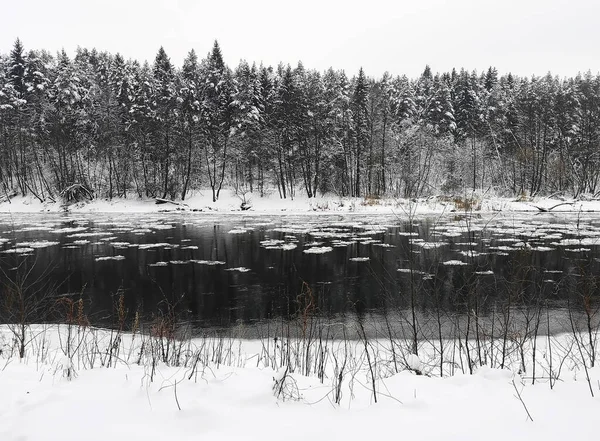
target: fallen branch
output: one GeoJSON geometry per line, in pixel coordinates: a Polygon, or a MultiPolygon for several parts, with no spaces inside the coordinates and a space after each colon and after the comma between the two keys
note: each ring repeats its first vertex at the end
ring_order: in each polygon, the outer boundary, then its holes
{"type": "Polygon", "coordinates": [[[513,378],[512,383],[516,393],[516,397],[519,399],[525,410],[527,414],[528,419],[533,422],[533,418],[532,418],[530,413],[525,403],[522,398],[521,394],[516,385],[514,380],[513,378]]]}
{"type": "Polygon", "coordinates": [[[166,199],[157,197],[155,198],[155,202],[157,205],[166,204],[171,204],[179,206],[188,207],[188,205],[184,203],[166,199]]]}
{"type": "Polygon", "coordinates": [[[575,203],[573,202],[564,202],[557,204],[549,208],[539,207],[541,206],[531,205],[533,206],[539,210],[541,212],[549,212],[554,209],[560,206],[565,205],[572,205],[575,203]]]}

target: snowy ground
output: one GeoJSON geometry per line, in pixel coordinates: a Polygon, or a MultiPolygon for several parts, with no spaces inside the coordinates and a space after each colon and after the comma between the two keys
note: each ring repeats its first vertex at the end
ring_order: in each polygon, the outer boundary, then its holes
{"type": "MultiPolygon", "coordinates": [[[[271,194],[264,197],[249,193],[244,196],[251,207],[250,211],[256,213],[320,213],[341,212],[383,214],[418,214],[459,212],[465,210],[465,205],[460,202],[455,202],[455,198],[439,197],[424,198],[412,201],[404,199],[386,198],[379,199],[363,198],[343,198],[331,195],[309,199],[303,195],[290,199],[282,199],[276,194],[271,194]]],[[[197,192],[185,201],[185,205],[178,206],[171,204],[156,205],[154,199],[140,199],[136,198],[107,200],[99,199],[89,203],[70,204],[69,210],[75,212],[148,212],[184,210],[193,210],[205,212],[226,212],[239,211],[243,199],[226,189],[217,202],[213,202],[209,191],[197,192]]],[[[478,212],[514,212],[524,211],[539,212],[538,207],[556,212],[591,212],[600,211],[600,200],[584,199],[576,200],[570,199],[536,198],[532,200],[520,201],[514,198],[505,198],[466,194],[462,199],[469,199],[472,203],[466,208],[478,212]]],[[[59,212],[65,209],[60,203],[42,203],[32,197],[14,197],[10,203],[6,201],[0,202],[0,212],[59,212]]]]}
{"type": "Polygon", "coordinates": [[[441,378],[427,368],[426,356],[405,358],[397,374],[392,368],[383,341],[370,341],[371,361],[375,361],[377,402],[374,402],[368,365],[361,342],[328,342],[329,356],[323,382],[316,375],[302,376],[299,367],[281,383],[283,393],[274,392],[275,381],[284,377],[272,342],[222,339],[203,339],[184,342],[178,363],[163,363],[150,354],[160,348],[158,340],[125,334],[117,338],[106,331],[75,327],[69,341],[66,327],[33,327],[25,359],[21,360],[11,349],[12,334],[6,327],[0,328],[2,351],[0,357],[0,441],[156,440],[274,440],[339,439],[348,440],[393,439],[428,440],[592,440],[598,437],[597,417],[600,413],[600,368],[589,369],[589,384],[572,348],[572,336],[565,335],[539,341],[538,379],[533,386],[531,378],[509,369],[479,367],[472,376],[456,370],[453,375],[441,378]],[[336,375],[332,355],[340,361],[344,350],[351,354],[345,372],[340,406],[334,403],[336,375]],[[541,367],[549,362],[548,344],[553,345],[553,356],[560,364],[560,379],[554,382],[552,391],[541,367]],[[418,375],[408,367],[419,368],[431,375],[418,375]],[[108,359],[108,347],[116,348],[112,361],[108,359]],[[63,354],[71,351],[70,359],[63,354]]]}

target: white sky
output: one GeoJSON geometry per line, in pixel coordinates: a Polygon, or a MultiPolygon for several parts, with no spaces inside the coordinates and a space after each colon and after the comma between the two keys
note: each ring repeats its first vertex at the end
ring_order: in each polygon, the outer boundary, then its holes
{"type": "Polygon", "coordinates": [[[436,71],[446,71],[453,67],[482,70],[493,64],[502,73],[511,72],[521,75],[543,75],[550,71],[561,76],[574,76],[580,71],[600,72],[600,1],[596,0],[361,0],[300,0],[293,2],[282,0],[101,0],[25,0],[7,1],[3,8],[0,30],[0,53],[8,53],[16,37],[20,37],[26,48],[43,48],[54,52],[62,48],[72,55],[77,46],[122,53],[127,58],[152,61],[159,47],[164,46],[172,61],[179,67],[191,47],[203,58],[210,49],[215,38],[219,41],[227,63],[233,68],[241,58],[275,66],[280,61],[294,65],[301,59],[307,68],[322,70],[332,66],[353,75],[362,65],[368,75],[377,77],[386,71],[395,74],[419,75],[427,63],[436,71]]]}

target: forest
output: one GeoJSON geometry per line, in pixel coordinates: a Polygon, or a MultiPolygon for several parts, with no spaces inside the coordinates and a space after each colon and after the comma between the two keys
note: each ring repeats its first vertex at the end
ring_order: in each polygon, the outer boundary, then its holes
{"type": "Polygon", "coordinates": [[[575,197],[600,193],[600,75],[589,72],[562,79],[552,75],[525,77],[500,73],[492,66],[480,72],[463,69],[434,74],[427,65],[419,78],[385,73],[381,78],[371,78],[362,70],[351,74],[332,68],[320,73],[301,64],[271,67],[242,60],[233,68],[227,66],[217,41],[203,59],[191,50],[180,67],[174,65],[161,46],[152,65],[94,49],[78,48],[73,58],[63,50],[54,55],[43,49],[27,50],[18,38],[9,53],[0,55],[0,199],[21,195],[52,202],[73,183],[84,186],[97,198],[156,197],[184,200],[197,189],[208,190],[215,202],[223,189],[289,198],[299,195],[335,194],[340,196],[416,198],[430,195],[452,195],[475,191],[506,196],[567,194],[575,197]]]}

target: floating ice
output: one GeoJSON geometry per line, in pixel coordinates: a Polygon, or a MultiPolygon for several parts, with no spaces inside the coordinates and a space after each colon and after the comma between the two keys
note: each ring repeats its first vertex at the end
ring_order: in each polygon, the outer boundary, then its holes
{"type": "Polygon", "coordinates": [[[35,249],[48,247],[51,246],[59,245],[59,242],[55,242],[44,240],[39,241],[21,242],[20,241],[19,246],[23,247],[27,247],[35,249]]]}
{"type": "Polygon", "coordinates": [[[112,260],[116,261],[120,261],[125,259],[125,256],[119,255],[115,255],[117,256],[107,256],[99,257],[94,260],[99,261],[108,261],[112,260]]]}
{"type": "Polygon", "coordinates": [[[331,246],[336,247],[346,247],[351,245],[356,244],[356,241],[349,241],[335,240],[331,242],[331,246]]]}
{"type": "Polygon", "coordinates": [[[51,230],[50,232],[55,234],[70,233],[78,233],[78,232],[87,230],[87,227],[67,227],[65,228],[60,228],[56,230],[51,230]]]}
{"type": "Polygon", "coordinates": [[[224,270],[228,271],[232,271],[241,272],[243,273],[251,271],[249,268],[243,267],[237,267],[233,268],[228,268],[224,270]]]}
{"type": "Polygon", "coordinates": [[[304,244],[307,247],[318,247],[324,244],[322,243],[324,242],[315,241],[311,241],[313,242],[308,242],[304,244]]]}
{"type": "Polygon", "coordinates": [[[420,242],[415,241],[413,245],[420,247],[424,249],[433,249],[448,245],[448,243],[446,242],[420,242]]]}
{"type": "Polygon", "coordinates": [[[2,253],[11,254],[22,254],[29,253],[34,251],[34,249],[30,247],[17,247],[8,250],[2,251],[2,253]]]}
{"type": "Polygon", "coordinates": [[[222,261],[208,260],[190,260],[191,263],[195,263],[196,264],[213,266],[216,265],[223,265],[227,262],[222,261]]]}
{"type": "Polygon", "coordinates": [[[451,260],[443,262],[444,265],[451,266],[464,266],[469,264],[467,263],[462,261],[456,260],[451,260]]]}
{"type": "Polygon", "coordinates": [[[370,258],[368,257],[354,257],[349,259],[349,260],[355,262],[366,262],[370,260],[370,258]]]}
{"type": "Polygon", "coordinates": [[[406,268],[400,268],[396,271],[403,273],[409,273],[423,275],[428,274],[423,271],[418,270],[414,269],[406,268]]]}
{"type": "Polygon", "coordinates": [[[327,253],[333,251],[333,248],[328,246],[318,247],[319,246],[315,247],[314,247],[303,250],[304,253],[309,254],[322,254],[327,253]]]}
{"type": "Polygon", "coordinates": [[[144,250],[158,248],[171,247],[172,245],[173,244],[165,243],[152,243],[148,244],[140,244],[139,247],[140,250],[144,250]]]}
{"type": "Polygon", "coordinates": [[[373,243],[373,247],[374,246],[386,248],[393,248],[396,246],[391,244],[385,243],[373,243]]]}
{"type": "Polygon", "coordinates": [[[67,235],[68,238],[76,238],[93,237],[104,236],[108,236],[112,233],[108,232],[104,231],[105,232],[96,232],[78,233],[67,235]]]}

